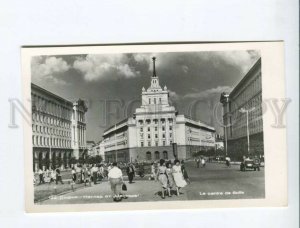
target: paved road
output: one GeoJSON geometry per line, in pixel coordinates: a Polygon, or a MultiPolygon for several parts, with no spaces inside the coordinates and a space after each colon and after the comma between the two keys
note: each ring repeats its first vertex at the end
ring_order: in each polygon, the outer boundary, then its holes
{"type": "MultiPolygon", "coordinates": [[[[182,194],[179,196],[174,195],[163,200],[159,195],[160,187],[159,182],[138,179],[137,177],[134,184],[127,184],[128,190],[126,193],[128,198],[123,201],[129,202],[173,200],[196,200],[219,199],[239,199],[264,198],[264,170],[262,167],[261,171],[249,171],[243,172],[239,171],[239,166],[235,165],[227,169],[224,164],[208,163],[205,168],[196,168],[194,162],[188,162],[186,166],[190,179],[191,183],[181,190],[182,194]]],[[[111,196],[109,182],[105,181],[102,183],[81,189],[58,196],[54,196],[48,200],[42,202],[39,204],[67,204],[90,203],[113,202],[111,196]]]]}

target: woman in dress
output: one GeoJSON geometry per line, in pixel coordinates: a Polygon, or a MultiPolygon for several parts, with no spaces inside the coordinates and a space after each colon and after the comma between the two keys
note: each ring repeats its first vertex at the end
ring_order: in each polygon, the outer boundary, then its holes
{"type": "Polygon", "coordinates": [[[171,189],[174,187],[176,187],[173,176],[173,171],[171,162],[168,162],[166,166],[167,167],[166,172],[168,180],[168,189],[167,187],[168,192],[168,196],[171,197],[171,189]]]}
{"type": "Polygon", "coordinates": [[[152,163],[151,166],[151,175],[149,180],[155,180],[156,172],[156,168],[154,163],[152,163]]]}
{"type": "Polygon", "coordinates": [[[168,180],[166,172],[167,167],[166,169],[166,167],[165,160],[161,159],[160,162],[160,166],[159,166],[157,171],[156,180],[160,180],[159,181],[162,187],[162,197],[164,200],[165,196],[165,191],[168,187],[168,180]]]}
{"type": "Polygon", "coordinates": [[[71,170],[72,175],[72,179],[73,183],[76,183],[76,172],[74,167],[72,167],[72,172],[71,170]]]}
{"type": "Polygon", "coordinates": [[[180,193],[179,190],[179,189],[186,186],[187,184],[185,180],[184,179],[181,168],[180,161],[176,159],[174,162],[175,165],[173,167],[173,175],[176,186],[177,194],[178,197],[180,193]]]}

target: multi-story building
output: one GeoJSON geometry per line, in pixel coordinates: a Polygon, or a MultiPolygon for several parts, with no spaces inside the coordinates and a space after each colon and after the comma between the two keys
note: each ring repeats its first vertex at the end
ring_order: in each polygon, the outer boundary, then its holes
{"type": "Polygon", "coordinates": [[[244,155],[254,154],[263,155],[264,151],[263,140],[263,129],[262,106],[262,93],[261,70],[261,59],[259,59],[239,83],[233,89],[230,94],[222,93],[221,96],[220,101],[223,105],[223,119],[224,127],[225,149],[230,156],[238,158],[242,157],[244,155]]]}
{"type": "Polygon", "coordinates": [[[91,150],[92,152],[91,151],[91,156],[101,156],[104,160],[104,144],[102,140],[94,144],[91,150]]]}
{"type": "Polygon", "coordinates": [[[216,150],[224,150],[224,137],[222,135],[216,134],[215,137],[215,146],[216,150]]]}
{"type": "Polygon", "coordinates": [[[190,158],[193,153],[201,150],[214,149],[215,145],[215,129],[199,121],[196,121],[183,115],[179,115],[173,106],[169,105],[169,93],[166,86],[162,89],[159,83],[159,79],[156,74],[155,67],[155,58],[153,58],[153,75],[151,78],[151,84],[148,89],[142,88],[142,103],[140,107],[136,109],[134,116],[121,121],[104,131],[103,138],[105,157],[105,161],[150,161],[157,160],[162,158],[167,159],[173,159],[176,157],[180,159],[190,158]]]}
{"type": "Polygon", "coordinates": [[[96,145],[94,141],[87,140],[86,142],[87,150],[87,155],[90,156],[96,156],[95,150],[94,149],[96,145]]]}
{"type": "Polygon", "coordinates": [[[32,112],[32,135],[33,157],[33,170],[35,171],[41,168],[46,168],[60,166],[64,168],[69,166],[70,160],[73,157],[78,159],[80,155],[83,156],[86,148],[86,131],[85,114],[87,110],[85,103],[80,99],[73,103],[32,83],[31,86],[32,112]]]}

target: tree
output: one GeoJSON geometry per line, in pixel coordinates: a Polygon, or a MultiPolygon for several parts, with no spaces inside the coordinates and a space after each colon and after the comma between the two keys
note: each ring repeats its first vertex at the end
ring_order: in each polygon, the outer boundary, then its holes
{"type": "Polygon", "coordinates": [[[71,162],[69,163],[73,165],[77,163],[77,159],[75,157],[71,157],[69,162],[71,162]]]}
{"type": "Polygon", "coordinates": [[[103,160],[102,156],[100,155],[96,155],[95,158],[95,163],[101,163],[103,160]]]}

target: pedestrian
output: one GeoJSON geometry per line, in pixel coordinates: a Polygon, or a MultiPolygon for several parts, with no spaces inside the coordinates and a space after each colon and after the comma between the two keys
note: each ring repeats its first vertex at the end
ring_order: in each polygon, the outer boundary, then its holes
{"type": "Polygon", "coordinates": [[[116,201],[121,201],[123,197],[123,195],[121,192],[121,186],[124,182],[123,179],[122,170],[117,167],[117,163],[115,161],[112,165],[112,168],[109,170],[108,175],[108,179],[110,183],[111,187],[111,189],[113,196],[113,200],[116,201]]]}
{"type": "Polygon", "coordinates": [[[108,178],[108,171],[109,173],[107,165],[105,165],[104,172],[104,177],[107,178],[108,178]]]}
{"type": "Polygon", "coordinates": [[[53,182],[53,183],[56,182],[56,171],[53,169],[52,168],[51,172],[50,176],[51,174],[50,183],[49,184],[53,182]]]}
{"type": "Polygon", "coordinates": [[[76,172],[74,167],[73,166],[71,171],[72,177],[73,184],[74,183],[76,183],[76,172]]]}
{"type": "Polygon", "coordinates": [[[108,168],[107,166],[107,170],[109,173],[110,169],[112,169],[112,164],[109,164],[108,168]]]}
{"type": "Polygon", "coordinates": [[[57,167],[56,172],[56,183],[57,185],[59,181],[61,184],[64,184],[62,180],[61,172],[59,168],[60,167],[57,167]]]}
{"type": "Polygon", "coordinates": [[[133,165],[130,163],[129,163],[126,169],[126,170],[128,177],[130,185],[132,182],[133,184],[133,179],[135,175],[135,171],[133,165]]]}
{"type": "Polygon", "coordinates": [[[160,183],[162,188],[162,194],[161,196],[164,200],[165,198],[165,191],[167,190],[168,186],[168,180],[166,172],[167,167],[166,169],[165,159],[161,159],[159,163],[160,163],[160,164],[157,170],[156,180],[159,180],[160,183]]]}
{"type": "Polygon", "coordinates": [[[76,170],[76,182],[79,183],[80,183],[80,182],[81,176],[80,178],[81,174],[81,170],[80,165],[76,165],[75,172],[76,170]]]}
{"type": "Polygon", "coordinates": [[[172,174],[173,172],[174,181],[176,185],[177,196],[181,195],[180,194],[179,190],[187,185],[186,181],[185,181],[183,176],[181,167],[180,162],[177,158],[174,162],[173,168],[172,166],[173,171],[172,174]]]}
{"type": "Polygon", "coordinates": [[[181,163],[181,168],[183,176],[185,180],[189,185],[190,183],[189,177],[187,171],[185,167],[184,160],[182,160],[181,163]]]}
{"type": "Polygon", "coordinates": [[[91,186],[91,171],[89,167],[90,166],[85,166],[83,170],[83,177],[85,185],[85,187],[88,182],[89,186],[91,186]]]}
{"type": "Polygon", "coordinates": [[[204,168],[206,164],[206,161],[204,157],[203,158],[202,156],[201,161],[202,168],[204,168]]]}
{"type": "Polygon", "coordinates": [[[103,165],[104,164],[100,164],[99,171],[99,178],[101,182],[102,180],[105,176],[104,172],[105,172],[103,165]]]}
{"type": "Polygon", "coordinates": [[[225,161],[226,159],[226,166],[229,167],[231,166],[230,161],[231,163],[231,160],[229,156],[226,156],[225,161]]]}
{"type": "Polygon", "coordinates": [[[80,166],[80,183],[83,183],[85,180],[85,167],[84,164],[81,168],[80,166]]]}
{"type": "Polygon", "coordinates": [[[49,183],[50,185],[51,177],[50,178],[51,171],[48,169],[47,168],[44,174],[44,181],[45,183],[49,183]]]}
{"type": "Polygon", "coordinates": [[[197,168],[201,167],[200,166],[200,160],[198,156],[196,159],[197,168]]]}
{"type": "Polygon", "coordinates": [[[142,163],[144,162],[140,163],[139,168],[139,172],[138,173],[141,178],[143,178],[145,176],[144,163],[142,163]]]}
{"type": "Polygon", "coordinates": [[[41,169],[40,168],[38,172],[39,176],[39,184],[41,184],[45,183],[44,178],[44,171],[41,169]]]}
{"type": "Polygon", "coordinates": [[[150,180],[155,180],[156,172],[156,168],[154,163],[155,162],[151,163],[151,173],[150,180]]]}
{"type": "Polygon", "coordinates": [[[168,196],[171,197],[171,191],[173,187],[176,187],[173,175],[172,163],[170,162],[168,162],[166,166],[167,167],[166,172],[168,180],[168,196]]]}
{"type": "Polygon", "coordinates": [[[93,181],[96,186],[97,183],[97,179],[98,167],[94,164],[91,169],[92,177],[93,181]]]}

